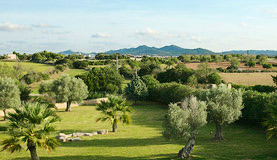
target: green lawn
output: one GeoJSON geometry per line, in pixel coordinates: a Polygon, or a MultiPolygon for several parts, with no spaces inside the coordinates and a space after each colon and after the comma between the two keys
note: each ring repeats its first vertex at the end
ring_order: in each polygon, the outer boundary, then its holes
{"type": "Polygon", "coordinates": [[[86,72],[84,69],[69,69],[63,72],[64,73],[65,73],[71,76],[74,76],[82,74],[86,72]]]}
{"type": "MultiPolygon", "coordinates": [[[[72,142],[64,143],[54,151],[49,153],[45,150],[39,149],[39,156],[45,160],[130,160],[165,159],[176,159],[177,152],[182,148],[185,143],[183,140],[169,142],[164,139],[161,134],[164,115],[168,107],[156,104],[146,103],[137,106],[133,106],[134,112],[132,116],[133,121],[132,125],[119,125],[119,129],[118,133],[110,133],[107,135],[98,135],[90,137],[82,137],[82,142],[72,142]]],[[[209,132],[214,130],[214,124],[209,124],[201,129],[197,138],[195,148],[192,154],[195,160],[204,159],[228,159],[232,160],[237,159],[258,159],[277,159],[277,140],[266,141],[263,131],[250,127],[238,125],[231,125],[224,128],[224,132],[226,140],[223,142],[216,142],[212,140],[213,136],[209,132]]],[[[63,120],[57,124],[57,130],[64,133],[81,132],[90,132],[102,129],[107,129],[111,130],[111,126],[109,122],[103,122],[95,123],[96,118],[99,117],[99,112],[95,110],[95,106],[80,106],[72,109],[72,112],[68,113],[61,111],[57,112],[63,120]]],[[[24,160],[29,158],[29,152],[24,150],[22,152],[11,154],[7,152],[0,152],[0,159],[11,159],[24,160]]],[[[3,140],[8,135],[2,131],[0,133],[0,140],[3,140]]],[[[1,121],[0,126],[5,125],[5,122],[1,121]]]]}
{"type": "Polygon", "coordinates": [[[29,62],[2,62],[1,60],[0,64],[4,64],[4,63],[8,65],[9,66],[14,66],[18,64],[22,65],[27,71],[32,70],[38,72],[43,72],[50,71],[54,69],[54,66],[46,64],[37,63],[29,62]]]}

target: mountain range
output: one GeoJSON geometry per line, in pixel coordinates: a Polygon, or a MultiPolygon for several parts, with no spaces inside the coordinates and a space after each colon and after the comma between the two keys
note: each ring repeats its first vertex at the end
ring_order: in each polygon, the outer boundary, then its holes
{"type": "MultiPolygon", "coordinates": [[[[104,52],[104,53],[108,54],[112,54],[116,53],[134,55],[147,55],[154,56],[152,55],[165,56],[179,56],[185,54],[196,54],[200,55],[211,54],[246,54],[248,50],[237,50],[227,51],[220,53],[201,48],[191,49],[187,49],[174,45],[166,46],[159,48],[155,47],[151,47],[144,45],[142,45],[135,48],[127,48],[115,50],[112,50],[104,52]]],[[[248,53],[254,55],[258,54],[273,55],[277,55],[277,51],[273,50],[249,50],[248,53]]],[[[79,52],[75,52],[71,50],[66,50],[68,51],[58,52],[61,54],[68,54],[66,55],[74,54],[78,54],[79,52]]],[[[86,53],[80,52],[83,55],[94,55],[98,54],[96,52],[86,53]]]]}

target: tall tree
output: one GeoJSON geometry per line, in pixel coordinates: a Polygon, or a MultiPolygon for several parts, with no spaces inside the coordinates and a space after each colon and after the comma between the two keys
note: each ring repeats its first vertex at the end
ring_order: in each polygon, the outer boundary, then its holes
{"type": "Polygon", "coordinates": [[[181,158],[189,158],[191,151],[192,151],[195,144],[196,137],[198,133],[198,129],[202,126],[207,123],[206,118],[207,120],[207,114],[206,110],[207,106],[206,106],[205,102],[198,101],[195,97],[189,97],[191,98],[186,98],[181,104],[179,107],[175,102],[175,104],[171,104],[169,105],[169,109],[164,122],[164,129],[163,136],[168,139],[178,139],[183,138],[187,140],[187,144],[179,151],[178,156],[181,158]]]}
{"type": "Polygon", "coordinates": [[[131,81],[125,89],[127,97],[136,101],[135,102],[135,104],[137,100],[145,99],[148,95],[148,90],[146,85],[145,84],[140,78],[137,74],[135,74],[132,79],[131,81]]]}
{"type": "Polygon", "coordinates": [[[277,101],[276,97],[273,101],[268,104],[266,112],[268,113],[268,115],[266,119],[263,123],[263,125],[267,128],[266,132],[267,136],[267,139],[269,139],[273,137],[276,137],[277,135],[277,101]]]}
{"type": "Polygon", "coordinates": [[[49,95],[49,96],[53,96],[56,100],[58,102],[66,102],[67,104],[66,111],[71,111],[71,106],[72,102],[80,102],[84,99],[87,98],[88,92],[88,88],[82,79],[71,77],[69,75],[65,74],[59,79],[57,79],[53,81],[48,81],[41,83],[39,91],[41,93],[45,93],[49,95]]]}
{"type": "Polygon", "coordinates": [[[220,84],[217,88],[213,88],[204,92],[204,93],[201,97],[201,99],[207,101],[207,108],[209,119],[215,123],[216,127],[216,132],[215,139],[218,140],[224,140],[223,134],[222,127],[225,123],[229,124],[233,122],[238,119],[241,115],[241,110],[243,109],[242,98],[242,93],[240,90],[230,89],[225,85],[224,84],[220,84]]]}
{"type": "Polygon", "coordinates": [[[20,92],[18,87],[15,83],[11,78],[1,78],[0,81],[0,108],[3,110],[4,114],[4,120],[6,120],[7,116],[6,110],[10,108],[17,107],[19,106],[21,102],[20,101],[20,92]]]}
{"type": "Polygon", "coordinates": [[[112,124],[112,128],[113,132],[117,132],[117,127],[119,122],[125,123],[126,124],[130,124],[131,122],[131,118],[129,114],[130,112],[131,114],[132,110],[126,103],[126,100],[119,96],[109,96],[108,99],[108,101],[101,101],[100,105],[99,103],[96,109],[102,113],[102,117],[101,117],[96,120],[97,122],[101,120],[102,121],[110,121],[112,124]]]}
{"type": "Polygon", "coordinates": [[[277,84],[277,75],[275,76],[272,75],[273,81],[275,84],[276,86],[277,84]]]}
{"type": "Polygon", "coordinates": [[[7,150],[12,153],[16,151],[21,151],[23,148],[21,143],[27,143],[27,148],[30,152],[32,160],[39,160],[37,152],[37,147],[44,147],[47,151],[52,150],[59,144],[56,138],[50,136],[55,129],[52,124],[58,121],[59,119],[55,112],[49,108],[48,109],[46,105],[42,105],[38,103],[26,103],[21,107],[15,108],[15,112],[9,113],[8,119],[8,123],[9,133],[11,137],[6,139],[2,142],[3,147],[2,150],[7,150]]]}

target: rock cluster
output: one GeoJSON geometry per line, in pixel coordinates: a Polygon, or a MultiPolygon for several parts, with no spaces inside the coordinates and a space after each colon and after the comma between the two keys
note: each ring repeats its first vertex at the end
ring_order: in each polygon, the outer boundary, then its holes
{"type": "Polygon", "coordinates": [[[59,135],[55,137],[59,140],[63,142],[74,141],[81,141],[81,138],[79,137],[84,136],[92,136],[102,134],[108,134],[108,130],[100,130],[100,131],[88,133],[82,133],[78,132],[70,134],[59,133],[59,135]]]}

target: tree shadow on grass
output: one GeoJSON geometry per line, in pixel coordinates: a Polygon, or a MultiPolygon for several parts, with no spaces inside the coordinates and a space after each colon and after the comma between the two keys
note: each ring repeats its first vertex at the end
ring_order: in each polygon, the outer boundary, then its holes
{"type": "Polygon", "coordinates": [[[158,145],[163,145],[175,143],[176,144],[184,145],[185,143],[185,141],[171,142],[166,141],[164,138],[160,137],[155,137],[151,138],[140,139],[132,138],[126,138],[108,139],[102,139],[84,140],[76,142],[70,142],[62,143],[62,147],[79,147],[77,148],[93,146],[102,147],[132,147],[139,146],[158,145]]]}
{"type": "MultiPolygon", "coordinates": [[[[154,155],[142,157],[132,157],[114,156],[110,156],[92,155],[84,156],[80,155],[72,156],[67,156],[49,157],[40,157],[41,160],[150,160],[148,159],[157,160],[176,160],[179,158],[175,155],[177,154],[157,154],[159,155],[154,155]]],[[[13,160],[25,160],[29,158],[30,157],[25,157],[23,158],[17,158],[13,160]]]]}

